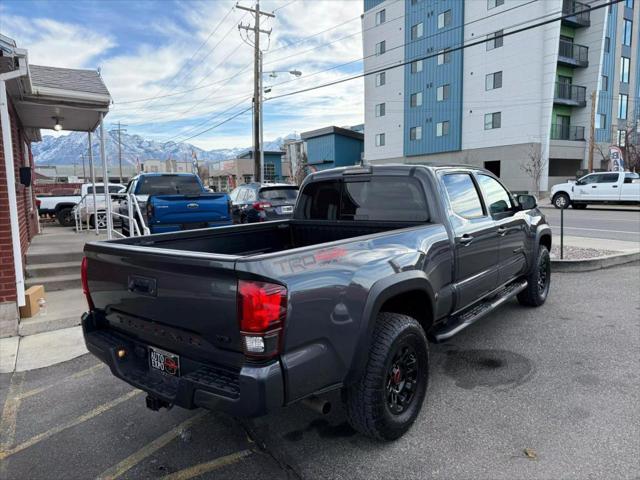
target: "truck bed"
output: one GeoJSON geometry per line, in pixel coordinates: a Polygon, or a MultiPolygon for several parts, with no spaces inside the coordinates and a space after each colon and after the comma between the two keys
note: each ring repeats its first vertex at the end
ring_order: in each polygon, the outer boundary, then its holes
{"type": "Polygon", "coordinates": [[[157,248],[241,257],[272,253],[373,234],[421,225],[425,223],[405,222],[359,222],[302,220],[288,220],[242,225],[237,225],[212,229],[206,229],[157,235],[150,237],[134,237],[108,242],[114,244],[157,248]]]}

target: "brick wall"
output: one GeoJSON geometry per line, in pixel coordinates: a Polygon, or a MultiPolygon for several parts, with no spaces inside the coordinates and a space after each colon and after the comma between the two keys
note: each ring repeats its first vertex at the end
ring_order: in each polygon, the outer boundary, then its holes
{"type": "MultiPolygon", "coordinates": [[[[22,127],[10,100],[9,103],[9,113],[11,126],[16,184],[17,207],[20,230],[20,241],[23,258],[31,240],[37,232],[37,211],[33,189],[25,187],[19,183],[19,167],[24,166],[34,166],[33,158],[29,144],[25,144],[26,138],[22,130],[22,127]]],[[[11,231],[8,204],[8,196],[3,141],[0,135],[0,302],[16,301],[15,276],[14,272],[11,231]]]]}

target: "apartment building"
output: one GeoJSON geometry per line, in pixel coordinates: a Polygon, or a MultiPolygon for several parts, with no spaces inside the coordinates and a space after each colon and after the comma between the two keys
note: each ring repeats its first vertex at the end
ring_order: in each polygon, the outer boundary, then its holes
{"type": "Polygon", "coordinates": [[[594,123],[593,169],[602,167],[609,144],[630,141],[622,131],[630,131],[637,125],[640,112],[639,54],[640,0],[626,0],[615,5],[597,9],[603,0],[586,3],[569,0],[365,0],[362,21],[365,72],[376,72],[365,77],[365,161],[373,163],[402,162],[458,162],[484,166],[500,176],[508,186],[517,191],[533,191],[535,182],[522,168],[540,159],[543,166],[539,187],[542,192],[589,166],[592,118],[594,123]],[[509,35],[515,30],[563,16],[563,20],[509,35]]]}

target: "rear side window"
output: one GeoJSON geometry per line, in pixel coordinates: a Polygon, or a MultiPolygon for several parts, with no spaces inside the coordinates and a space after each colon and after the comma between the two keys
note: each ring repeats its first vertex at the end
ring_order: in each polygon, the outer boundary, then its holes
{"type": "Polygon", "coordinates": [[[478,192],[469,174],[463,173],[457,174],[448,174],[443,176],[443,180],[449,199],[453,211],[458,215],[465,218],[473,218],[482,217],[484,213],[478,192]]]}
{"type": "Polygon", "coordinates": [[[259,194],[260,200],[280,201],[295,200],[297,196],[298,190],[296,187],[286,187],[282,188],[269,188],[261,189],[259,194]]]}
{"type": "Polygon", "coordinates": [[[144,176],[139,181],[138,194],[147,195],[193,194],[201,193],[202,189],[196,177],[189,175],[156,175],[152,176],[144,176]]]}
{"type": "Polygon", "coordinates": [[[373,177],[366,181],[347,181],[335,180],[313,183],[307,186],[302,193],[300,201],[303,218],[318,220],[426,222],[430,219],[426,201],[422,187],[417,179],[408,177],[390,177],[373,177]]]}
{"type": "Polygon", "coordinates": [[[615,183],[618,181],[619,175],[618,173],[609,173],[605,174],[601,174],[598,179],[596,183],[615,183]]]}

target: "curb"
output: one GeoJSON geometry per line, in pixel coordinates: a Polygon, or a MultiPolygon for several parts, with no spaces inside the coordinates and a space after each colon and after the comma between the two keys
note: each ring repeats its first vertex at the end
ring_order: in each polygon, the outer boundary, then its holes
{"type": "Polygon", "coordinates": [[[552,272],[584,272],[597,270],[634,262],[640,261],[640,252],[625,253],[585,259],[569,260],[551,259],[552,272]]]}

